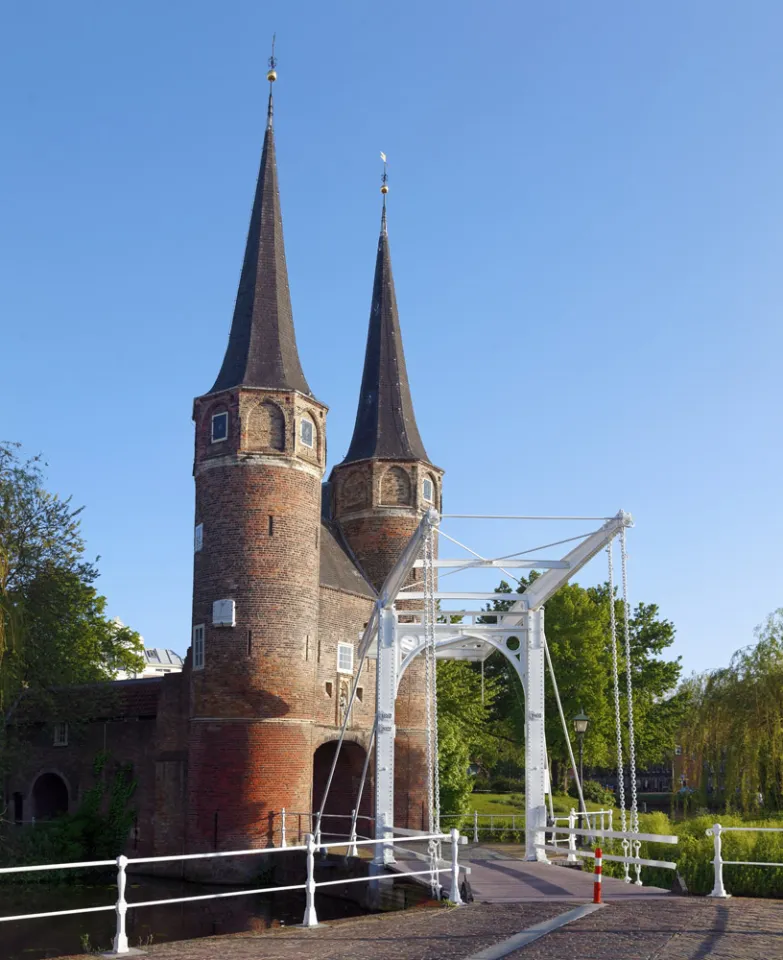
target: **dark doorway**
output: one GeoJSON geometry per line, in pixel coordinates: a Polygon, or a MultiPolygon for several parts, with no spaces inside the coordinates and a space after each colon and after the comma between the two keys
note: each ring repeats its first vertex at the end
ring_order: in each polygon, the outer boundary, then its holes
{"type": "Polygon", "coordinates": [[[54,773],[45,773],[38,778],[34,784],[32,796],[33,804],[33,815],[36,819],[45,820],[52,819],[68,811],[68,792],[66,784],[60,776],[54,773]]]}
{"type": "Polygon", "coordinates": [[[15,823],[23,823],[23,795],[19,792],[13,792],[13,818],[15,823]]]}
{"type": "MultiPolygon", "coordinates": [[[[322,835],[325,841],[329,839],[329,833],[343,838],[350,833],[351,811],[356,807],[358,793],[366,752],[359,744],[345,741],[342,746],[325,809],[322,824],[322,835]]],[[[313,769],[313,812],[317,813],[320,808],[338,741],[330,741],[319,747],[314,754],[313,769]]],[[[373,836],[370,820],[362,818],[369,817],[372,811],[372,784],[369,770],[364,787],[357,825],[357,835],[367,837],[373,836]]]]}

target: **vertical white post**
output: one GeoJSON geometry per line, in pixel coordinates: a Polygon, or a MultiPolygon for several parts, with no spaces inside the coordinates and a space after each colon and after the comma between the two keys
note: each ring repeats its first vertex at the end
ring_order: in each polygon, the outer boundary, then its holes
{"type": "Polygon", "coordinates": [[[527,628],[527,681],[525,685],[525,775],[526,833],[526,859],[547,861],[545,850],[537,848],[545,843],[546,820],[545,791],[546,752],[544,720],[545,708],[545,663],[544,640],[544,608],[531,610],[526,614],[527,628]]]}
{"type": "Polygon", "coordinates": [[[126,881],[126,867],[129,859],[121,854],[117,859],[118,872],[117,879],[118,897],[116,905],[116,932],[113,945],[115,954],[124,954],[129,952],[128,941],[126,930],[126,923],[127,903],[125,899],[126,881]]]}
{"type": "Polygon", "coordinates": [[[305,838],[306,842],[307,875],[306,886],[306,906],[302,925],[305,927],[312,927],[318,925],[315,903],[315,896],[316,886],[314,876],[316,843],[312,834],[308,833],[305,838]]]}
{"type": "Polygon", "coordinates": [[[613,831],[613,809],[609,809],[608,820],[608,827],[609,831],[613,831]]]}
{"type": "Polygon", "coordinates": [[[281,811],[281,847],[284,848],[286,847],[286,811],[284,806],[281,811]]]}
{"type": "MultiPolygon", "coordinates": [[[[376,771],[375,784],[376,840],[384,841],[394,822],[394,781],[395,703],[397,679],[397,669],[395,644],[397,616],[393,608],[383,608],[380,614],[376,683],[376,771]]],[[[393,845],[378,843],[376,847],[375,864],[394,863],[393,845]]]]}
{"type": "MultiPolygon", "coordinates": [[[[573,834],[569,834],[568,839],[568,848],[569,852],[567,858],[567,863],[577,863],[577,858],[575,852],[577,844],[576,843],[576,836],[573,834]]],[[[574,829],[576,825],[576,811],[572,807],[568,817],[568,823],[569,829],[574,829]]]]}
{"type": "Polygon", "coordinates": [[[451,839],[451,887],[449,899],[453,904],[460,905],[464,902],[461,899],[459,888],[459,875],[458,850],[460,835],[458,829],[451,829],[450,833],[451,839]]]}
{"type": "Polygon", "coordinates": [[[474,810],[473,827],[473,843],[479,843],[478,822],[478,812],[474,810]]]}
{"type": "Polygon", "coordinates": [[[355,808],[352,812],[351,827],[349,841],[350,839],[350,845],[348,849],[347,856],[352,857],[358,857],[358,849],[356,844],[357,838],[356,826],[357,818],[357,811],[355,808]]]}
{"type": "Polygon", "coordinates": [[[713,861],[714,871],[714,886],[712,891],[709,896],[715,898],[727,898],[730,896],[727,892],[724,885],[723,878],[722,841],[721,835],[722,829],[721,824],[717,823],[711,828],[706,831],[707,835],[712,835],[714,839],[714,857],[713,861]]]}

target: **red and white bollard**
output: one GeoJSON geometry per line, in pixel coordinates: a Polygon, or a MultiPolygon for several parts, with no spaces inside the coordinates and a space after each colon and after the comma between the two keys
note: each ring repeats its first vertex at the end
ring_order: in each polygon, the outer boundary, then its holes
{"type": "Polygon", "coordinates": [[[602,900],[602,851],[600,847],[596,847],[595,852],[594,883],[593,898],[593,904],[601,904],[602,900]]]}

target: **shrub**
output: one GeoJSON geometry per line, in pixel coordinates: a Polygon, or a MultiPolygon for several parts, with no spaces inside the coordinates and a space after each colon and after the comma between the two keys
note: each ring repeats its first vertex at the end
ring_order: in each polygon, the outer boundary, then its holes
{"type": "MultiPolygon", "coordinates": [[[[611,809],[615,803],[615,796],[611,791],[604,788],[599,782],[592,780],[585,780],[582,784],[582,788],[585,801],[598,804],[604,807],[611,809]]],[[[578,794],[576,782],[572,780],[568,792],[571,797],[577,798],[578,794]]]]}
{"type": "Polygon", "coordinates": [[[524,791],[524,783],[522,780],[508,777],[493,777],[490,782],[490,788],[491,792],[500,793],[511,793],[524,791]]]}

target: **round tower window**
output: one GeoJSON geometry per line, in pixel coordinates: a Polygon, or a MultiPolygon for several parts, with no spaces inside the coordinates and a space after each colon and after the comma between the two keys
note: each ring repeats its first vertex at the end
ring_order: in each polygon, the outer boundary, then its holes
{"type": "Polygon", "coordinates": [[[226,440],[228,436],[228,412],[220,412],[212,415],[211,426],[211,441],[213,443],[226,440]]]}
{"type": "Polygon", "coordinates": [[[314,444],[314,428],[313,424],[310,420],[303,418],[300,423],[300,437],[302,444],[310,448],[312,448],[314,444]]]}

